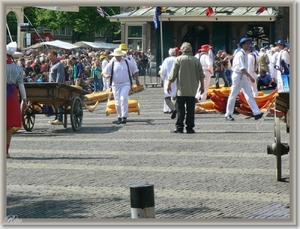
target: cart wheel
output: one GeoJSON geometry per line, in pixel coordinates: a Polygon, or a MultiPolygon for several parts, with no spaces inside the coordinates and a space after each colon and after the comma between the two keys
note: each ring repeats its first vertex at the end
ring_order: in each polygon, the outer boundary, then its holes
{"type": "Polygon", "coordinates": [[[22,120],[22,124],[25,130],[27,131],[31,131],[33,129],[35,121],[35,117],[34,108],[32,104],[28,105],[28,106],[27,110],[22,112],[23,113],[22,120]]]}
{"type": "Polygon", "coordinates": [[[70,111],[70,116],[72,128],[75,131],[79,130],[81,126],[82,122],[83,112],[83,107],[81,99],[79,97],[75,97],[72,101],[72,103],[70,111]]]}

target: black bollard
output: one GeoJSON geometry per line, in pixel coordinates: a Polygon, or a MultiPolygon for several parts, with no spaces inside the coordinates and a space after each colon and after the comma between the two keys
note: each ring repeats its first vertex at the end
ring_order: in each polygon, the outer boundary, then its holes
{"type": "Polygon", "coordinates": [[[131,209],[131,217],[132,219],[141,218],[155,218],[155,214],[154,193],[154,186],[149,184],[140,184],[136,185],[131,185],[130,188],[131,209]]]}

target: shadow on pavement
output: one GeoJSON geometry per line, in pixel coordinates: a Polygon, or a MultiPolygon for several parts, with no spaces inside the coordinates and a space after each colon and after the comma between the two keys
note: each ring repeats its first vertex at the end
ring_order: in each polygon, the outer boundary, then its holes
{"type": "Polygon", "coordinates": [[[48,218],[55,219],[86,218],[84,219],[93,218],[101,218],[101,210],[105,216],[109,208],[105,205],[112,202],[117,202],[123,199],[114,197],[112,198],[99,198],[90,200],[80,199],[54,200],[49,199],[47,200],[36,200],[39,198],[45,198],[41,196],[7,196],[7,205],[11,207],[7,207],[7,215],[14,215],[18,217],[18,219],[50,219],[48,218]],[[91,215],[90,210],[91,206],[95,206],[96,204],[99,209],[99,215],[91,215]]]}

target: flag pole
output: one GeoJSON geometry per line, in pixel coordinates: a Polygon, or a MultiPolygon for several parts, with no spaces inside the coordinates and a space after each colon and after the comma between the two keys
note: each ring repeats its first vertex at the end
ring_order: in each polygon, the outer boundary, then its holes
{"type": "Polygon", "coordinates": [[[161,64],[163,61],[163,40],[162,25],[162,14],[159,16],[160,18],[159,22],[160,20],[160,33],[161,47],[161,64]]]}

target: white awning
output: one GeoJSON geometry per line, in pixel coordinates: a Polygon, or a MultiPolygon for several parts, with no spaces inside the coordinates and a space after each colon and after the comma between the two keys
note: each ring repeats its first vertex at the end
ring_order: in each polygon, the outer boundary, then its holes
{"type": "Polygon", "coordinates": [[[72,44],[80,47],[89,47],[103,49],[114,49],[119,47],[119,44],[108,43],[104,42],[90,42],[84,41],[80,41],[72,44]]]}
{"type": "Polygon", "coordinates": [[[58,40],[53,40],[55,41],[42,42],[43,45],[46,45],[58,47],[64,49],[70,49],[79,48],[79,46],[74,45],[67,42],[65,42],[58,40]]]}
{"type": "Polygon", "coordinates": [[[41,8],[45,9],[58,11],[71,12],[79,12],[79,7],[77,6],[35,6],[33,7],[41,8]]]}
{"type": "Polygon", "coordinates": [[[55,40],[53,41],[43,42],[34,44],[34,45],[29,46],[23,49],[26,50],[31,49],[35,49],[41,47],[45,45],[53,46],[64,49],[70,49],[79,48],[79,46],[74,45],[70,43],[61,41],[59,40],[55,40]]]}

